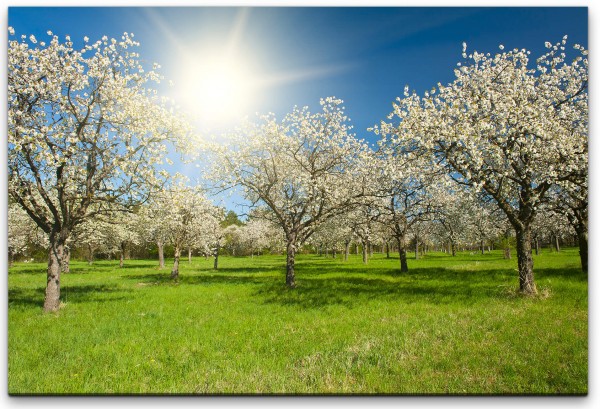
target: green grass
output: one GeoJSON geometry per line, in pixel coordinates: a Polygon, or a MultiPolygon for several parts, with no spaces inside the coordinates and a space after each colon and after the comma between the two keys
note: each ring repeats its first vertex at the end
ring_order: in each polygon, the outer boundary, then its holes
{"type": "Polygon", "coordinates": [[[9,269],[8,362],[8,389],[10,394],[161,394],[298,393],[491,394],[587,394],[588,338],[587,276],[580,271],[577,250],[568,249],[558,254],[548,252],[534,258],[539,297],[518,296],[516,260],[503,260],[499,251],[483,255],[464,253],[454,258],[437,252],[419,260],[409,260],[410,273],[400,274],[398,259],[376,254],[367,267],[354,255],[348,263],[314,255],[300,255],[297,260],[297,289],[289,290],[284,287],[284,256],[244,258],[220,257],[220,271],[212,271],[212,261],[196,257],[191,265],[183,261],[178,283],[169,278],[170,269],[158,270],[154,260],[129,261],[119,270],[118,262],[100,261],[89,267],[85,262],[72,262],[72,272],[62,276],[62,309],[56,314],[43,314],[45,264],[17,264],[9,269]]]}

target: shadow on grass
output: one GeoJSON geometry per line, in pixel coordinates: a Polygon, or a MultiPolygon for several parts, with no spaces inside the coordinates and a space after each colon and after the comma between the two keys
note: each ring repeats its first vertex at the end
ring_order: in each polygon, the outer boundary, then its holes
{"type": "Polygon", "coordinates": [[[334,277],[323,274],[302,274],[302,270],[298,272],[296,289],[289,289],[279,283],[261,287],[256,293],[267,303],[274,303],[284,305],[294,305],[304,308],[319,308],[331,305],[344,305],[351,308],[355,305],[377,299],[385,300],[396,299],[404,304],[408,303],[421,302],[432,304],[449,304],[456,303],[464,305],[469,305],[480,301],[484,298],[498,297],[498,287],[491,285],[492,280],[472,280],[464,276],[459,280],[455,272],[449,272],[439,269],[420,269],[403,275],[380,272],[375,274],[366,274],[362,275],[355,273],[351,276],[338,275],[334,277]]]}
{"type": "Polygon", "coordinates": [[[13,288],[8,290],[8,302],[9,306],[29,306],[42,308],[44,303],[44,297],[45,293],[44,289],[39,288],[31,289],[13,288]]]}
{"type": "Polygon", "coordinates": [[[534,268],[534,272],[536,279],[543,278],[557,278],[573,280],[583,282],[588,282],[588,273],[581,270],[582,269],[577,267],[573,268],[534,268]]]}
{"type": "MultiPolygon", "coordinates": [[[[396,299],[404,303],[452,304],[469,305],[484,302],[489,299],[506,298],[507,289],[519,286],[517,272],[510,269],[498,269],[464,270],[448,267],[412,268],[408,273],[400,273],[398,268],[380,267],[371,264],[364,269],[361,265],[330,262],[326,259],[316,260],[306,259],[297,264],[296,272],[298,286],[294,289],[287,288],[284,283],[284,266],[224,268],[194,272],[181,272],[178,280],[170,279],[170,272],[166,269],[162,273],[140,275],[134,274],[121,276],[124,278],[146,284],[161,285],[202,285],[223,284],[242,285],[253,284],[257,301],[304,308],[319,308],[329,305],[345,305],[349,307],[378,298],[387,300],[396,299]]],[[[555,277],[585,282],[588,276],[577,269],[563,269],[541,268],[536,270],[536,277],[541,278],[555,277]]]]}
{"type": "MultiPolygon", "coordinates": [[[[166,271],[164,273],[123,275],[122,278],[134,281],[139,284],[172,286],[181,284],[192,285],[231,284],[259,284],[268,283],[273,281],[273,276],[259,276],[247,274],[249,269],[245,268],[241,269],[229,269],[229,273],[223,273],[224,269],[220,269],[214,272],[202,272],[201,274],[195,273],[191,275],[181,271],[177,279],[170,278],[170,272],[166,271]]],[[[260,272],[263,273],[268,269],[256,269],[256,273],[260,272]]]]}
{"type": "MultiPolygon", "coordinates": [[[[415,268],[406,273],[401,273],[384,269],[369,269],[365,274],[350,270],[347,277],[341,269],[334,275],[329,271],[319,271],[318,266],[305,266],[297,270],[297,287],[289,290],[282,282],[263,286],[256,291],[256,295],[262,298],[264,302],[304,308],[319,308],[331,305],[344,305],[351,308],[355,305],[377,299],[387,300],[396,299],[404,304],[415,303],[423,303],[436,305],[447,304],[456,304],[464,306],[484,303],[494,299],[507,299],[507,290],[518,287],[518,277],[516,272],[504,269],[492,269],[477,271],[459,271],[442,268],[415,268]]],[[[545,269],[536,270],[537,278],[557,277],[585,282],[588,276],[576,269],[545,269]]]]}
{"type": "MultiPolygon", "coordinates": [[[[103,285],[79,285],[75,286],[63,286],[61,289],[61,301],[71,303],[104,302],[112,302],[127,299],[126,293],[133,292],[131,290],[103,285]]],[[[45,295],[45,288],[28,289],[14,288],[8,290],[8,299],[9,305],[20,306],[28,306],[43,307],[45,295]]]]}
{"type": "MultiPolygon", "coordinates": [[[[402,303],[449,304],[469,305],[480,304],[492,299],[507,299],[506,290],[518,287],[518,277],[516,271],[509,269],[496,269],[464,270],[442,267],[412,268],[408,273],[400,273],[398,268],[378,267],[374,264],[365,267],[361,265],[323,262],[313,262],[307,260],[296,264],[297,288],[289,289],[284,285],[285,269],[283,265],[270,265],[262,267],[223,267],[218,270],[181,271],[178,281],[171,279],[169,268],[153,273],[138,274],[132,273],[119,275],[124,279],[135,284],[172,286],[181,285],[252,285],[253,294],[258,302],[310,309],[334,305],[344,305],[350,307],[378,299],[387,301],[396,300],[402,303]]],[[[61,300],[74,303],[93,302],[110,302],[128,298],[135,290],[106,285],[74,285],[61,288],[61,300]]],[[[587,283],[587,274],[576,268],[539,268],[535,270],[537,280],[551,278],[587,283]]],[[[26,305],[39,307],[43,305],[44,289],[9,289],[9,305],[26,305]]],[[[131,268],[149,266],[154,267],[153,262],[141,265],[132,265],[131,268]]]]}
{"type": "MultiPolygon", "coordinates": [[[[129,264],[126,262],[123,267],[119,267],[118,261],[109,262],[106,261],[96,262],[90,265],[85,262],[76,262],[71,264],[69,273],[62,272],[61,274],[66,275],[88,274],[90,273],[115,272],[136,269],[149,269],[158,268],[158,264],[150,262],[137,262],[133,264],[129,264]]],[[[47,265],[38,263],[37,264],[31,265],[22,264],[9,267],[9,274],[46,274],[47,270],[47,265]]]]}
{"type": "Polygon", "coordinates": [[[9,267],[8,271],[10,275],[17,274],[46,274],[47,270],[47,266],[35,267],[27,267],[25,268],[20,266],[18,267],[9,267]]]}

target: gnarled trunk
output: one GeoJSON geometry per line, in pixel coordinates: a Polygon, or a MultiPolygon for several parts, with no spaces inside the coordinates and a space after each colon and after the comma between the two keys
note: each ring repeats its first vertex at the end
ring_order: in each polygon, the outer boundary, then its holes
{"type": "Polygon", "coordinates": [[[47,271],[47,283],[45,292],[44,311],[49,312],[53,312],[58,311],[60,304],[60,276],[64,254],[65,241],[67,236],[66,232],[61,233],[57,232],[50,233],[50,243],[48,264],[47,271]]]}
{"type": "Polygon", "coordinates": [[[175,245],[174,248],[174,261],[173,268],[171,272],[171,278],[176,279],[178,278],[179,274],[179,266],[181,251],[179,245],[175,245]]]}
{"type": "Polygon", "coordinates": [[[397,239],[398,249],[400,261],[400,267],[401,265],[400,271],[404,273],[409,271],[408,268],[406,251],[405,242],[404,238],[402,236],[398,236],[397,239]]]}
{"type": "Polygon", "coordinates": [[[520,291],[526,294],[533,294],[537,293],[536,286],[534,280],[531,241],[531,228],[527,223],[522,228],[516,229],[517,252],[519,276],[519,285],[520,291]]]}
{"type": "Polygon", "coordinates": [[[296,241],[296,236],[292,234],[287,236],[286,259],[286,285],[290,288],[295,288],[296,284],[295,279],[295,263],[296,241]]]}
{"type": "Polygon", "coordinates": [[[92,265],[93,263],[93,246],[90,244],[88,244],[88,265],[92,265]]]}
{"type": "Polygon", "coordinates": [[[71,253],[70,248],[69,246],[65,245],[63,251],[63,258],[61,268],[63,273],[69,273],[70,271],[70,257],[71,253]]]}
{"type": "Polygon", "coordinates": [[[164,243],[161,241],[157,241],[158,254],[159,260],[159,269],[163,269],[165,267],[164,252],[164,243]]]}
{"type": "Polygon", "coordinates": [[[120,256],[119,267],[122,268],[123,268],[124,264],[125,253],[126,249],[126,243],[124,242],[123,241],[120,245],[120,256]]]}
{"type": "Polygon", "coordinates": [[[218,242],[216,245],[216,248],[214,254],[214,258],[213,269],[216,270],[218,269],[218,261],[219,257],[220,245],[218,242]]]}

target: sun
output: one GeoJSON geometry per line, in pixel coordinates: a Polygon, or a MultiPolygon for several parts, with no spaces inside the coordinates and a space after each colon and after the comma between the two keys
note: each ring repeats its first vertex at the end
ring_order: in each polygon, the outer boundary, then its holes
{"type": "Polygon", "coordinates": [[[250,103],[252,83],[252,77],[246,68],[243,62],[234,58],[226,58],[215,55],[207,55],[203,57],[185,61],[183,69],[178,79],[178,96],[182,103],[197,116],[199,120],[208,126],[223,125],[237,121],[247,114],[246,111],[250,103]]]}

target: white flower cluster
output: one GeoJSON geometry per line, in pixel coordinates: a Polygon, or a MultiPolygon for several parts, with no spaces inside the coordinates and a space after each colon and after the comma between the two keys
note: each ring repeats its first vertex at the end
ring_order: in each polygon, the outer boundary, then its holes
{"type": "MultiPolygon", "coordinates": [[[[139,45],[128,35],[124,35],[121,41],[111,41],[109,45],[106,37],[92,44],[87,41],[83,49],[74,49],[69,35],[63,43],[49,30],[50,43],[38,42],[35,36],[21,36],[21,42],[9,37],[8,54],[8,142],[9,194],[37,216],[36,222],[48,232],[57,226],[67,230],[89,216],[87,210],[102,202],[111,203],[118,202],[129,203],[143,198],[160,177],[155,164],[160,163],[166,150],[165,141],[176,142],[190,134],[190,127],[184,119],[170,112],[167,106],[155,97],[149,86],[159,78],[157,72],[140,70],[139,56],[132,49],[139,45]]],[[[9,28],[10,37],[14,36],[14,30],[9,28]]]]}

